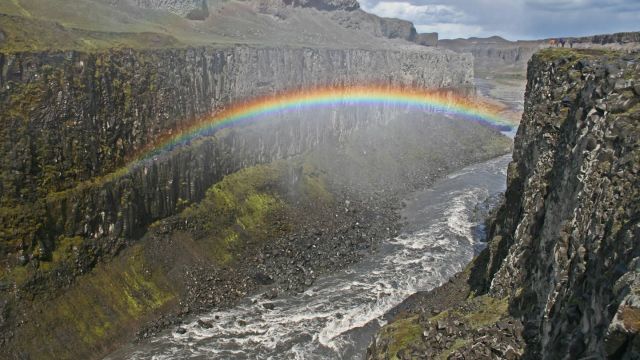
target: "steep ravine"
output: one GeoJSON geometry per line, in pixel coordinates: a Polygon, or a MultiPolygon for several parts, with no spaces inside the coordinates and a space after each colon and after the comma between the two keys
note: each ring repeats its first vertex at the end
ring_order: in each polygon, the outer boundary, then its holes
{"type": "Polygon", "coordinates": [[[255,270],[257,262],[265,246],[275,253],[292,247],[295,260],[308,261],[309,254],[300,250],[302,241],[321,240],[328,246],[347,246],[338,256],[321,256],[311,269],[340,268],[356,260],[352,253],[366,241],[365,250],[394,230],[390,198],[381,195],[375,211],[368,211],[365,201],[375,194],[368,191],[386,183],[422,186],[449,170],[504,153],[510,145],[496,132],[480,125],[443,119],[411,119],[404,109],[386,106],[350,111],[329,108],[311,113],[300,111],[275,117],[266,123],[225,130],[124,172],[123,167],[137,151],[163,134],[240,99],[298,87],[370,83],[450,88],[452,92],[468,93],[473,73],[470,57],[433,49],[393,48],[386,50],[233,47],[215,48],[2,54],[1,101],[5,110],[0,115],[1,200],[0,215],[0,291],[1,355],[10,358],[93,358],[112,350],[120,341],[130,338],[146,321],[158,319],[151,328],[168,326],[180,320],[178,315],[213,306],[228,306],[258,285],[274,281],[286,291],[295,291],[309,281],[283,262],[277,260],[269,277],[255,270]],[[315,156],[319,161],[302,160],[267,172],[252,166],[297,156],[315,156]],[[185,221],[179,216],[208,195],[214,197],[195,213],[204,215],[203,223],[185,221]],[[219,181],[240,169],[247,169],[257,180],[227,179],[228,189],[219,181]],[[359,185],[357,169],[373,169],[369,176],[380,181],[359,185]],[[355,170],[347,182],[326,176],[346,168],[355,170]],[[355,210],[335,219],[334,213],[349,199],[355,210]],[[372,223],[381,218],[364,237],[354,223],[372,223]],[[342,168],[332,167],[336,158],[351,159],[342,168]],[[384,147],[368,143],[383,132],[384,147]],[[323,155],[308,154],[312,149],[334,149],[323,155]],[[391,168],[399,178],[379,177],[391,168]],[[310,213],[308,221],[294,214],[310,213]],[[309,231],[324,224],[328,229],[309,231]],[[205,225],[212,219],[218,226],[205,225]],[[326,201],[326,208],[315,206],[326,201]]]}
{"type": "Polygon", "coordinates": [[[524,115],[516,137],[513,161],[509,167],[505,200],[490,222],[488,247],[465,270],[443,286],[431,292],[416,295],[397,309],[395,320],[380,331],[368,352],[368,359],[448,358],[452,359],[491,358],[559,359],[588,358],[637,359],[640,355],[640,266],[640,175],[640,53],[600,50],[558,50],[539,51],[529,63],[524,115]]]}

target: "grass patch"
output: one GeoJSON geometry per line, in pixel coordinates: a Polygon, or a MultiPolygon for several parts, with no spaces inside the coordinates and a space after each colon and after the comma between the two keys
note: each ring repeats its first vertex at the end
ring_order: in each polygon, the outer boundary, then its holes
{"type": "Polygon", "coordinates": [[[509,301],[508,297],[497,299],[488,295],[484,295],[471,300],[475,302],[478,310],[462,315],[462,318],[465,323],[474,329],[481,328],[492,324],[498,321],[503,317],[508,314],[509,301]]]}
{"type": "Polygon", "coordinates": [[[258,244],[271,238],[278,237],[290,230],[289,215],[293,209],[292,203],[298,202],[321,205],[333,201],[333,197],[328,190],[323,177],[317,169],[308,163],[304,163],[304,159],[300,158],[249,167],[229,175],[209,189],[201,202],[187,207],[179,216],[186,221],[195,222],[197,227],[201,232],[197,237],[199,242],[208,250],[209,257],[222,265],[236,260],[236,253],[250,244],[258,244]]]}
{"type": "Polygon", "coordinates": [[[408,345],[416,343],[421,340],[422,332],[422,327],[417,323],[418,317],[414,316],[412,317],[400,320],[394,322],[385,328],[385,332],[389,338],[388,349],[388,354],[390,354],[392,359],[398,359],[398,352],[408,347],[408,345]]]}
{"type": "Polygon", "coordinates": [[[208,190],[204,199],[199,203],[186,208],[180,215],[184,220],[195,221],[204,232],[200,238],[208,249],[211,257],[219,263],[228,263],[234,259],[233,248],[245,242],[262,241],[276,232],[272,220],[279,211],[285,210],[285,204],[282,200],[273,190],[278,183],[281,175],[277,166],[261,165],[245,169],[227,176],[208,190]]]}
{"type": "MultiPolygon", "coordinates": [[[[33,303],[34,314],[39,314],[20,330],[26,348],[33,349],[33,358],[69,358],[70,354],[77,354],[74,346],[80,346],[87,351],[94,351],[111,339],[119,338],[136,324],[175,299],[176,295],[170,283],[160,270],[153,268],[147,263],[140,245],[134,245],[113,262],[99,265],[91,273],[77,279],[75,285],[60,296],[52,300],[33,303]],[[69,347],[65,348],[57,345],[61,340],[69,347]]],[[[67,238],[66,243],[71,246],[76,240],[67,238]]]]}
{"type": "Polygon", "coordinates": [[[5,38],[0,44],[0,51],[4,52],[43,51],[74,50],[90,52],[113,48],[130,48],[137,49],[179,47],[184,45],[174,37],[166,34],[153,32],[106,32],[69,28],[53,21],[40,20],[19,16],[0,14],[0,26],[5,38]]]}

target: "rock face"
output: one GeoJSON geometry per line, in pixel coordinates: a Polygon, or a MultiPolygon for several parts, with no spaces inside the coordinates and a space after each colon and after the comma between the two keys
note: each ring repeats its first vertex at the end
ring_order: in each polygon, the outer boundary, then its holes
{"type": "Polygon", "coordinates": [[[488,271],[491,293],[513,296],[512,304],[524,318],[529,337],[526,355],[531,358],[563,358],[588,356],[638,356],[637,322],[640,309],[637,303],[640,247],[640,200],[640,123],[639,54],[608,53],[594,50],[586,52],[546,51],[534,56],[529,66],[525,113],[515,141],[514,161],[509,168],[507,198],[491,230],[492,253],[488,271]]]}
{"type": "MultiPolygon", "coordinates": [[[[236,168],[243,162],[262,162],[305,150],[320,139],[315,132],[336,132],[342,129],[311,129],[306,136],[296,136],[287,130],[287,138],[274,138],[272,143],[250,148],[259,152],[239,158],[234,166],[212,166],[217,160],[189,156],[191,160],[176,158],[151,171],[161,173],[131,175],[126,182],[142,191],[154,195],[125,204],[120,201],[129,192],[109,181],[111,190],[86,193],[78,198],[78,192],[70,191],[82,182],[112,173],[127,162],[129,156],[171,129],[179,128],[193,119],[219,109],[235,99],[270,93],[293,86],[369,83],[411,84],[426,87],[463,87],[471,84],[471,58],[446,53],[386,51],[234,48],[222,49],[165,50],[153,52],[114,51],[102,54],[67,53],[0,55],[3,66],[2,93],[7,112],[3,112],[1,182],[4,232],[2,238],[4,254],[19,248],[30,254],[39,247],[46,253],[53,245],[46,223],[66,233],[93,237],[109,234],[113,236],[132,235],[144,224],[171,214],[178,199],[194,201],[221,175],[236,168]],[[195,176],[185,169],[177,170],[190,162],[203,160],[211,165],[194,165],[200,175],[195,176]],[[152,212],[128,209],[134,203],[152,212]],[[16,213],[30,214],[27,221],[16,213]],[[156,181],[166,176],[166,183],[156,181]],[[57,219],[49,224],[45,219],[57,219]],[[371,73],[371,68],[382,69],[371,73]],[[150,183],[145,178],[155,179],[150,183]]],[[[231,149],[252,150],[234,142],[229,138],[231,149]]]]}
{"type": "Polygon", "coordinates": [[[640,32],[624,32],[620,33],[610,34],[596,35],[587,37],[573,38],[568,38],[578,43],[586,43],[603,45],[610,44],[621,44],[640,43],[640,32]]]}
{"type": "Polygon", "coordinates": [[[402,358],[430,354],[453,359],[482,358],[483,353],[497,358],[552,359],[594,358],[637,359],[640,355],[639,331],[640,305],[640,104],[640,53],[590,50],[547,49],[536,54],[529,63],[525,110],[515,141],[513,160],[508,169],[507,188],[504,202],[490,222],[488,246],[465,271],[445,285],[426,294],[418,294],[417,306],[406,305],[408,313],[381,330],[369,350],[369,359],[402,358]],[[470,331],[453,330],[455,334],[438,332],[441,320],[445,329],[451,321],[459,321],[472,328],[477,319],[483,319],[481,328],[470,331]],[[513,332],[508,341],[502,339],[504,330],[513,332]],[[407,332],[419,334],[407,340],[407,332]],[[443,302],[448,308],[442,312],[443,302]]]}
{"type": "MultiPolygon", "coordinates": [[[[134,306],[124,306],[125,312],[108,308],[102,329],[91,322],[91,311],[74,309],[79,329],[92,329],[87,333],[65,335],[51,346],[61,353],[64,342],[78,344],[81,335],[91,336],[93,345],[76,351],[105,349],[105,339],[173,301],[176,292],[167,290],[166,281],[149,276],[131,245],[155,221],[176,214],[187,205],[201,200],[209,188],[224,176],[250,166],[301,154],[322,144],[337,142],[366,126],[385,123],[397,109],[385,107],[336,115],[331,109],[319,110],[315,115],[323,121],[307,121],[301,112],[276,117],[268,123],[229,129],[138,166],[126,167],[133,154],[164,135],[237,100],[299,87],[372,83],[448,88],[468,92],[472,79],[471,57],[462,55],[415,46],[384,50],[241,47],[144,50],[115,50],[93,53],[71,52],[0,54],[2,111],[0,134],[0,246],[3,271],[0,275],[1,331],[10,338],[18,318],[30,319],[31,300],[56,299],[55,310],[45,316],[54,324],[60,322],[79,293],[92,294],[105,304],[122,305],[123,297],[111,299],[111,295],[133,290],[134,306]],[[132,255],[128,259],[116,255],[125,250],[132,255]],[[116,320],[112,314],[129,314],[116,320]],[[105,266],[104,259],[115,259],[105,266]]],[[[20,331],[31,337],[44,322],[37,321],[20,331]]],[[[159,275],[167,270],[160,265],[159,275]]]]}
{"type": "Polygon", "coordinates": [[[330,13],[329,16],[339,24],[348,29],[360,30],[372,34],[377,37],[381,37],[393,39],[401,39],[413,42],[415,41],[417,33],[415,28],[411,22],[404,20],[380,17],[360,10],[356,10],[350,12],[338,11],[330,13]]]}
{"type": "Polygon", "coordinates": [[[478,38],[447,40],[441,40],[439,43],[440,46],[462,53],[471,53],[474,57],[474,66],[478,75],[495,72],[495,68],[501,68],[507,71],[525,71],[527,63],[533,54],[541,48],[544,43],[535,41],[519,41],[515,42],[509,41],[497,36],[487,38],[478,38]]]}

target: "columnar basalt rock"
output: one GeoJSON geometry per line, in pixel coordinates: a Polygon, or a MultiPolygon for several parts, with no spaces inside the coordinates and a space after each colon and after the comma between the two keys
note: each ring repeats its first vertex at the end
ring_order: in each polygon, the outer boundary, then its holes
{"type": "MultiPolygon", "coordinates": [[[[145,51],[112,51],[100,54],[70,53],[36,54],[22,53],[0,55],[3,72],[0,95],[8,111],[3,112],[1,181],[3,214],[2,218],[7,230],[1,235],[5,254],[18,248],[29,257],[39,248],[46,253],[53,247],[51,232],[42,230],[49,224],[74,234],[93,237],[108,233],[132,235],[143,224],[170,214],[177,197],[194,202],[218,177],[206,172],[208,168],[197,165],[202,179],[191,178],[192,185],[181,187],[187,179],[167,177],[173,197],[160,204],[157,199],[143,206],[155,209],[147,215],[134,211],[141,218],[121,226],[107,220],[112,216],[127,217],[128,212],[119,212],[122,190],[110,198],[112,211],[107,211],[94,200],[89,208],[83,209],[82,201],[68,201],[69,196],[76,197],[90,187],[95,189],[97,182],[127,164],[131,157],[146,145],[196,119],[223,108],[233,101],[276,92],[293,87],[371,83],[403,84],[424,87],[466,87],[471,84],[471,58],[444,52],[376,50],[287,49],[238,47],[227,49],[200,49],[145,51]],[[36,209],[27,222],[15,217],[15,212],[26,213],[23,207],[36,209]],[[62,209],[76,209],[73,216],[60,217],[62,209]],[[82,183],[84,188],[72,190],[82,183]],[[21,226],[26,222],[34,226],[21,226]],[[372,72],[372,68],[384,70],[372,72]]],[[[304,136],[297,135],[290,126],[282,130],[286,136],[266,143],[260,150],[251,143],[242,150],[263,152],[238,160],[234,163],[265,161],[303,151],[321,138],[314,133],[328,131],[339,137],[340,128],[312,128],[300,122],[296,127],[304,136]]],[[[219,175],[239,167],[212,166],[219,175]]],[[[235,157],[239,147],[231,134],[228,138],[235,157]]],[[[179,171],[176,176],[189,176],[189,172],[179,171]]],[[[171,167],[163,175],[179,169],[171,167]]]]}
{"type": "MultiPolygon", "coordinates": [[[[57,335],[45,346],[60,357],[106,351],[109,341],[120,341],[153,314],[171,309],[188,294],[183,283],[199,260],[190,253],[156,254],[156,238],[141,237],[155,221],[163,235],[174,229],[159,220],[169,218],[189,228],[183,220],[170,217],[202,199],[208,189],[228,175],[242,169],[298,155],[327,144],[340,144],[371,127],[382,127],[407,109],[384,105],[340,111],[330,108],[313,110],[314,121],[308,121],[309,112],[298,110],[272,116],[268,121],[227,128],[172,151],[160,153],[146,161],[132,162],[135,154],[164,135],[239,100],[280,92],[289,88],[370,83],[448,89],[456,93],[472,92],[472,62],[469,56],[415,46],[386,50],[235,47],[229,48],[168,49],[151,51],[115,50],[102,53],[22,53],[1,55],[2,74],[0,98],[8,111],[2,113],[1,180],[2,202],[0,210],[2,263],[8,271],[0,275],[0,307],[3,350],[45,359],[47,350],[37,349],[38,341],[20,342],[21,336],[35,339],[48,333],[57,335]],[[73,334],[65,334],[64,321],[72,321],[73,334]],[[45,307],[53,310],[38,319],[36,314],[45,307]],[[24,319],[36,319],[19,329],[16,324],[24,319]],[[78,305],[78,293],[86,294],[88,301],[78,305]],[[91,307],[99,307],[98,320],[93,319],[91,307]],[[65,349],[69,343],[78,349],[65,349]],[[173,264],[165,256],[176,258],[173,264]]],[[[473,134],[473,139],[425,153],[428,159],[414,158],[423,164],[454,167],[505,152],[504,143],[492,148],[488,143],[500,137],[495,131],[464,122],[447,126],[436,121],[428,128],[436,134],[460,138],[473,134]]],[[[222,296],[215,304],[229,304],[248,290],[247,283],[233,284],[236,268],[224,269],[235,295],[222,296]]],[[[174,241],[189,249],[189,242],[174,241]]]]}
{"type": "Polygon", "coordinates": [[[639,331],[640,307],[640,219],[640,53],[602,50],[583,50],[547,49],[536,54],[529,63],[525,110],[515,141],[513,159],[508,169],[507,188],[504,201],[489,224],[488,246],[463,272],[449,283],[419,297],[426,306],[413,309],[419,316],[401,318],[381,330],[368,352],[370,360],[392,357],[405,358],[425,353],[456,359],[478,358],[483,351],[495,358],[554,359],[592,358],[633,359],[640,357],[639,331]],[[437,320],[457,319],[463,322],[478,318],[473,305],[485,301],[482,318],[493,312],[498,321],[492,320],[483,332],[482,341],[477,341],[475,332],[461,332],[444,346],[439,340],[436,347],[429,331],[411,341],[403,340],[407,320],[418,334],[437,320]],[[514,329],[510,350],[505,350],[499,336],[484,331],[514,329]],[[429,319],[430,312],[441,307],[432,304],[444,298],[451,308],[429,319]],[[497,311],[495,301],[506,306],[497,311]],[[393,354],[387,347],[394,343],[393,354]]]}
{"type": "Polygon", "coordinates": [[[639,55],[592,50],[583,52],[545,51],[533,57],[529,69],[525,114],[515,142],[514,160],[509,169],[508,198],[493,226],[491,236],[498,245],[490,273],[492,294],[512,294],[514,308],[524,316],[526,329],[531,336],[526,354],[531,358],[579,357],[588,355],[607,356],[638,356],[640,349],[634,341],[639,308],[637,302],[637,264],[640,253],[640,225],[638,221],[640,192],[640,145],[639,141],[640,127],[639,55]]]}

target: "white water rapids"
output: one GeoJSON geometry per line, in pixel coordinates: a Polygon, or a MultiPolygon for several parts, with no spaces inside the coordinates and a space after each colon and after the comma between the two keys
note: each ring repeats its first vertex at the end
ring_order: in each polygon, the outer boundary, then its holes
{"type": "Polygon", "coordinates": [[[429,189],[414,193],[408,199],[403,214],[407,222],[402,235],[383,242],[379,250],[351,268],[320,278],[305,293],[268,300],[258,293],[230,310],[212,312],[200,317],[214,326],[205,330],[194,321],[185,325],[186,333],[167,332],[155,338],[113,354],[108,359],[361,359],[376,330],[384,324],[383,315],[413,293],[434,288],[465,267],[472,257],[478,241],[473,218],[474,208],[490,196],[505,189],[506,168],[511,156],[505,156],[468,167],[441,180],[429,189]],[[272,303],[275,307],[271,310],[264,307],[264,303],[272,303]]]}

